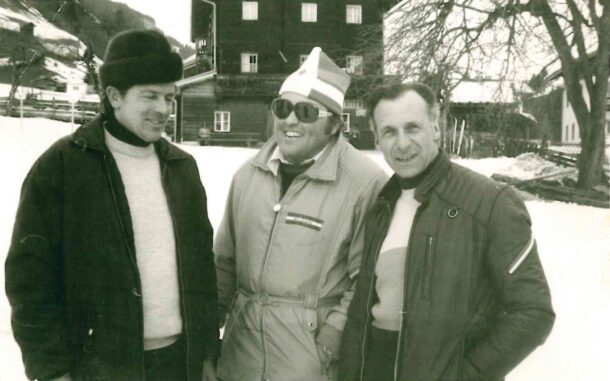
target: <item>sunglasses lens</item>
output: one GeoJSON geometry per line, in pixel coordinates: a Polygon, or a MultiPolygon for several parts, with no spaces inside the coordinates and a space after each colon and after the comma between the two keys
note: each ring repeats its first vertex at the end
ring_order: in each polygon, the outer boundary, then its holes
{"type": "Polygon", "coordinates": [[[273,100],[271,105],[271,109],[274,115],[279,119],[286,119],[294,109],[297,119],[304,123],[312,123],[318,120],[320,109],[310,102],[299,102],[293,105],[289,100],[278,98],[273,100]]]}
{"type": "Polygon", "coordinates": [[[271,107],[273,113],[277,118],[282,119],[286,119],[290,114],[292,112],[293,106],[291,102],[287,100],[278,98],[273,101],[271,107]]]}
{"type": "Polygon", "coordinates": [[[314,122],[318,119],[319,113],[319,109],[311,103],[305,102],[300,102],[295,105],[295,112],[298,119],[302,122],[306,123],[310,123],[314,122]]]}

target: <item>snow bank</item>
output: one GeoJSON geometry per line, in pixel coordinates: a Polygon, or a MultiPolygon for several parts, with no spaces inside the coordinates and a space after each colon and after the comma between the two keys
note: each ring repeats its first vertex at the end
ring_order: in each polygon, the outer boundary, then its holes
{"type": "MultiPolygon", "coordinates": [[[[607,360],[607,349],[610,342],[610,233],[610,210],[557,202],[529,201],[526,204],[532,217],[533,227],[540,254],[551,289],[557,319],[553,330],[546,343],[532,354],[507,377],[507,381],[610,381],[610,364],[607,360]]],[[[7,253],[22,181],[34,160],[55,140],[71,131],[71,124],[41,119],[25,119],[22,127],[18,118],[0,117],[0,171],[3,175],[3,185],[0,189],[0,252],[7,253]]],[[[214,229],[218,227],[224,208],[228,188],[234,171],[257,151],[253,149],[239,148],[205,147],[182,145],[197,161],[208,198],[209,215],[214,229]]],[[[0,359],[0,380],[25,381],[19,351],[10,333],[10,309],[6,299],[3,295],[0,299],[0,359]]],[[[536,171],[541,167],[536,159],[524,157],[516,159],[502,158],[475,160],[456,160],[461,164],[488,176],[495,172],[517,167],[514,171],[536,171]]],[[[377,152],[367,152],[368,156],[389,172],[381,154],[377,152]]],[[[1,272],[0,283],[5,281],[1,272]]]]}
{"type": "Polygon", "coordinates": [[[500,169],[497,173],[508,176],[521,179],[523,180],[530,179],[545,175],[550,175],[554,173],[564,172],[569,169],[565,167],[559,166],[542,158],[534,153],[525,153],[516,157],[512,164],[504,168],[500,169]]]}

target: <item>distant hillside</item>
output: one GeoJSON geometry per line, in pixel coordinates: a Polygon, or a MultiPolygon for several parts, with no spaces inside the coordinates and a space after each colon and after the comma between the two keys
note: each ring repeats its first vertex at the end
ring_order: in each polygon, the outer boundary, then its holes
{"type": "MultiPolygon", "coordinates": [[[[127,5],[109,0],[24,0],[30,5],[37,8],[49,21],[57,14],[54,24],[80,38],[85,44],[89,44],[95,54],[99,57],[103,57],[107,41],[115,34],[126,29],[148,29],[157,28],[154,19],[149,16],[132,9],[127,5]],[[56,11],[64,4],[59,13],[56,11]]],[[[171,44],[179,49],[181,56],[185,58],[195,53],[194,49],[188,46],[184,46],[174,39],[169,37],[171,44]]]]}
{"type": "MultiPolygon", "coordinates": [[[[76,76],[82,80],[86,78],[86,70],[81,58],[88,47],[99,58],[95,61],[100,62],[99,57],[103,57],[107,43],[112,36],[122,30],[133,28],[155,28],[155,23],[152,18],[136,11],[123,4],[105,0],[0,0],[0,83],[11,83],[16,63],[20,65],[30,61],[36,51],[36,60],[27,70],[21,81],[23,85],[52,89],[59,89],[76,76]]],[[[185,58],[193,54],[194,50],[190,47],[185,47],[170,37],[170,42],[179,49],[181,55],[185,58]]]]}

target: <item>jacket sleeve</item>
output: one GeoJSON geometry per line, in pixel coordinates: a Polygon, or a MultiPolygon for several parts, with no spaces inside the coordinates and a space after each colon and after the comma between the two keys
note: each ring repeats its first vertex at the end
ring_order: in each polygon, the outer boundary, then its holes
{"type": "Polygon", "coordinates": [[[214,248],[217,278],[219,301],[219,326],[224,326],[228,312],[230,312],[231,302],[237,289],[236,283],[235,262],[235,239],[234,218],[233,209],[234,211],[236,177],[234,177],[229,190],[226,203],[225,211],[215,239],[214,248]]]}
{"type": "Polygon", "coordinates": [[[387,180],[387,175],[380,171],[370,182],[361,196],[356,206],[352,230],[353,234],[348,249],[348,275],[350,279],[350,285],[344,292],[339,304],[332,308],[326,320],[320,329],[316,341],[324,346],[334,354],[338,354],[341,344],[341,337],[347,318],[347,311],[354,295],[357,277],[360,267],[364,246],[364,228],[365,217],[367,212],[374,202],[379,192],[387,180]]]}
{"type": "Polygon", "coordinates": [[[206,315],[205,322],[205,349],[205,358],[214,359],[220,354],[219,339],[219,332],[217,323],[218,319],[218,298],[216,272],[214,263],[213,242],[213,229],[208,217],[207,198],[206,191],[202,184],[198,166],[193,158],[192,166],[199,190],[198,192],[201,199],[202,211],[198,214],[202,221],[203,226],[206,226],[205,232],[206,236],[204,241],[203,254],[203,278],[205,281],[205,292],[204,305],[200,307],[205,311],[206,315]]]}
{"type": "Polygon", "coordinates": [[[536,243],[532,234],[530,217],[524,204],[517,194],[510,188],[505,188],[497,198],[488,221],[489,233],[489,243],[486,260],[494,288],[502,306],[502,310],[488,333],[466,355],[463,371],[463,378],[470,380],[484,380],[501,379],[515,367],[539,345],[543,343],[550,332],[555,316],[551,303],[550,292],[537,251],[536,243]]]}
{"type": "Polygon", "coordinates": [[[37,378],[43,379],[56,377],[69,372],[73,363],[73,356],[69,344],[65,315],[64,292],[62,285],[61,231],[62,221],[61,171],[56,167],[40,160],[34,166],[24,181],[14,227],[11,243],[5,265],[5,289],[12,308],[11,322],[14,336],[21,349],[27,376],[31,379],[37,378]]]}

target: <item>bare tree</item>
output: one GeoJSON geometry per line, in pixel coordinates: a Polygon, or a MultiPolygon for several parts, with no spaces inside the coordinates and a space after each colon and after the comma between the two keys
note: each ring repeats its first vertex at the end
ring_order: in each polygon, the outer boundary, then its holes
{"type": "Polygon", "coordinates": [[[93,85],[95,91],[98,96],[102,99],[102,93],[100,87],[99,79],[97,75],[97,66],[95,60],[95,55],[92,49],[90,43],[85,46],[87,46],[80,58],[86,67],[86,83],[93,85]]]}
{"type": "Polygon", "coordinates": [[[11,86],[8,97],[6,107],[6,115],[11,116],[15,95],[24,75],[30,67],[41,64],[44,60],[44,56],[36,49],[28,46],[37,46],[30,42],[34,39],[30,36],[19,33],[13,33],[13,39],[14,43],[10,47],[8,62],[11,68],[11,86]]]}
{"type": "MultiPolygon", "coordinates": [[[[44,56],[41,52],[47,51],[41,43],[34,38],[33,34],[28,34],[21,31],[15,34],[11,46],[12,47],[9,58],[9,63],[12,69],[12,77],[11,86],[6,107],[6,115],[11,115],[15,94],[23,78],[27,71],[32,67],[44,63],[44,56]],[[31,48],[33,46],[36,48],[31,48]]],[[[62,10],[67,1],[63,1],[58,7],[56,12],[50,21],[52,24],[56,17],[62,10]]]]}
{"type": "Polygon", "coordinates": [[[370,50],[369,54],[383,54],[386,65],[403,78],[426,80],[440,92],[449,93],[461,80],[475,78],[491,78],[524,82],[553,59],[559,60],[569,101],[573,107],[580,129],[582,149],[579,159],[578,187],[589,188],[601,182],[604,152],[607,96],[609,71],[610,27],[610,0],[406,0],[386,15],[385,42],[382,52],[370,50]]]}

